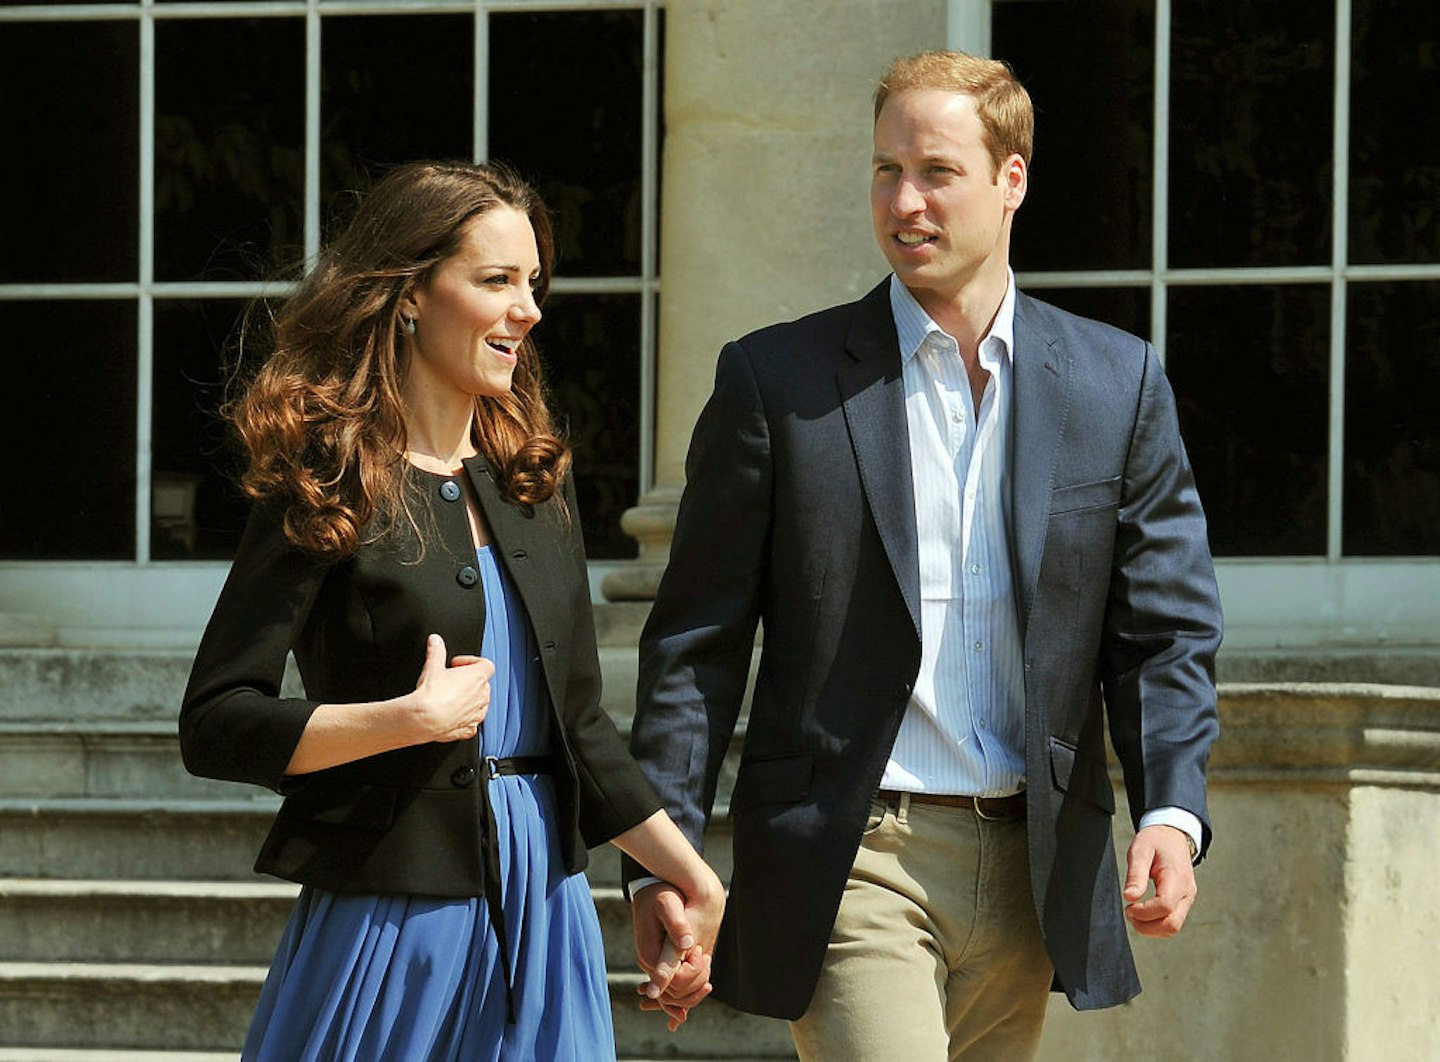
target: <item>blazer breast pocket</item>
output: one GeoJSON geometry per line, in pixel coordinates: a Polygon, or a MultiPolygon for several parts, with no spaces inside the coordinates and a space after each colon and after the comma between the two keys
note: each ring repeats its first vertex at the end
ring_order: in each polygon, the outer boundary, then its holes
{"type": "Polygon", "coordinates": [[[1121,498],[1122,476],[1117,476],[1105,479],[1056,488],[1052,492],[1050,513],[1052,517],[1098,509],[1117,507],[1121,498]]]}

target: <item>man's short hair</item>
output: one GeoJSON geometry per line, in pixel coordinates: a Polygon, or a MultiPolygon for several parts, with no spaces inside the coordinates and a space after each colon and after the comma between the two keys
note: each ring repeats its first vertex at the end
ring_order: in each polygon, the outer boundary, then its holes
{"type": "Polygon", "coordinates": [[[1010,154],[1018,154],[1029,166],[1033,150],[1034,112],[1029,94],[1006,63],[961,52],[936,50],[896,59],[881,78],[874,95],[874,116],[877,121],[884,103],[893,94],[906,91],[934,89],[966,94],[974,100],[987,148],[992,160],[992,178],[1010,154]]]}

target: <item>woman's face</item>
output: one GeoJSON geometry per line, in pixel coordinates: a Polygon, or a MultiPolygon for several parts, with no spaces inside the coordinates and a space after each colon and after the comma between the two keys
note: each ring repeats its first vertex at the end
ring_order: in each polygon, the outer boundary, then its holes
{"type": "Polygon", "coordinates": [[[416,323],[407,382],[431,392],[452,390],[467,396],[496,396],[509,392],[521,341],[541,316],[531,288],[540,277],[539,255],[532,227],[524,213],[502,204],[468,221],[462,230],[459,249],[436,266],[426,281],[402,301],[402,312],[416,323]]]}

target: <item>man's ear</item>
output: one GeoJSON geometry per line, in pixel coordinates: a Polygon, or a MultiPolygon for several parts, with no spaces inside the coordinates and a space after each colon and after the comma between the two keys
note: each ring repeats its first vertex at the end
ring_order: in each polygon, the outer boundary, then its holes
{"type": "Polygon", "coordinates": [[[1014,211],[1020,207],[1028,189],[1028,167],[1023,158],[1017,153],[1012,153],[1001,165],[999,178],[1005,187],[1005,205],[1007,210],[1014,211]]]}

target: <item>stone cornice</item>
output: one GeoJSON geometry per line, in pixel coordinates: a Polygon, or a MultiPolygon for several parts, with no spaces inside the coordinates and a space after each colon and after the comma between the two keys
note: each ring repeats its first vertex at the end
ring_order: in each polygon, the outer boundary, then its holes
{"type": "Polygon", "coordinates": [[[1211,781],[1224,784],[1283,781],[1299,784],[1327,784],[1397,786],[1440,790],[1440,689],[1368,684],[1225,684],[1220,687],[1221,736],[1213,749],[1210,764],[1211,781]]]}

